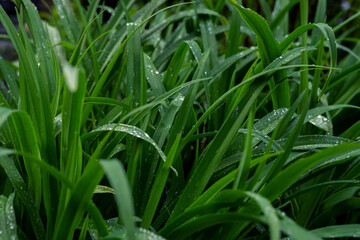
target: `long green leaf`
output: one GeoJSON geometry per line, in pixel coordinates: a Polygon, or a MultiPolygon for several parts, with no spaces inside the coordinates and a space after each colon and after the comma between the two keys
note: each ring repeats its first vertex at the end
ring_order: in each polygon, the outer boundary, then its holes
{"type": "Polygon", "coordinates": [[[121,132],[128,134],[141,139],[149,143],[154,146],[154,147],[158,152],[163,161],[166,161],[166,156],[161,149],[150,136],[139,128],[138,128],[134,126],[123,124],[109,124],[102,126],[95,129],[91,132],[88,133],[81,136],[82,141],[91,137],[92,136],[101,132],[106,132],[110,131],[121,132]]]}
{"type": "Polygon", "coordinates": [[[16,168],[13,162],[9,157],[5,156],[0,156],[0,165],[4,168],[6,173],[9,178],[21,201],[25,205],[25,210],[28,214],[30,223],[37,239],[45,239],[45,232],[39,212],[31,195],[27,189],[27,187],[23,179],[16,168]]]}
{"type": "MultiPolygon", "coordinates": [[[[281,55],[281,50],[279,44],[274,37],[268,24],[265,19],[253,11],[245,8],[237,4],[235,0],[232,0],[231,3],[236,7],[240,14],[243,19],[256,35],[257,43],[261,58],[263,67],[265,68],[268,65],[275,59],[281,55]]],[[[287,73],[282,70],[274,74],[276,75],[274,77],[276,83],[280,83],[280,87],[276,90],[276,94],[272,94],[273,102],[275,108],[284,107],[290,107],[289,91],[289,87],[287,81],[287,73]]],[[[274,83],[270,83],[270,88],[275,88],[274,83]]]]}
{"type": "Polygon", "coordinates": [[[17,233],[17,226],[15,217],[15,213],[13,205],[14,196],[15,194],[13,193],[7,198],[1,194],[0,199],[0,237],[3,239],[16,239],[18,238],[17,233]]]}
{"type": "Polygon", "coordinates": [[[135,225],[133,220],[133,216],[135,215],[134,207],[132,201],[132,197],[130,187],[124,170],[121,163],[117,160],[107,160],[105,161],[101,161],[101,166],[102,166],[111,185],[115,191],[115,198],[118,209],[118,212],[120,216],[121,221],[124,225],[127,231],[127,239],[131,240],[135,239],[135,225]]]}
{"type": "Polygon", "coordinates": [[[82,176],[77,182],[74,188],[71,193],[69,200],[55,226],[54,235],[54,239],[69,239],[67,240],[73,239],[73,235],[75,230],[80,222],[82,217],[86,210],[96,187],[101,180],[104,174],[98,162],[92,159],[87,165],[82,176]]]}
{"type": "Polygon", "coordinates": [[[360,236],[360,225],[358,224],[350,224],[346,225],[338,225],[325,227],[313,230],[311,232],[322,238],[339,238],[346,237],[359,238],[360,236]]]}
{"type": "Polygon", "coordinates": [[[151,223],[161,196],[166,183],[166,181],[170,171],[170,168],[175,157],[176,153],[180,140],[180,136],[178,136],[173,145],[172,148],[169,153],[165,162],[160,168],[155,179],[145,212],[143,218],[143,222],[142,220],[141,226],[146,229],[150,227],[151,223]]]}
{"type": "Polygon", "coordinates": [[[299,177],[316,164],[322,161],[330,160],[340,154],[345,154],[359,147],[359,144],[341,144],[341,145],[323,150],[317,153],[305,158],[299,160],[294,163],[281,172],[274,178],[265,186],[261,189],[259,193],[264,196],[272,200],[273,200],[281,194],[296,181],[299,177]]]}

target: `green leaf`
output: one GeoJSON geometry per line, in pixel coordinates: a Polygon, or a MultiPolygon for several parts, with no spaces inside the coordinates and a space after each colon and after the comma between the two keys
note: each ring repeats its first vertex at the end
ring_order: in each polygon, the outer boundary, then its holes
{"type": "MultiPolygon", "coordinates": [[[[140,31],[136,31],[131,37],[127,43],[127,70],[126,87],[126,91],[127,95],[133,95],[132,103],[136,106],[141,106],[145,104],[147,99],[146,94],[147,87],[144,75],[144,65],[140,34],[140,31]]],[[[136,28],[138,23],[127,23],[127,31],[128,37],[136,28]]]]}
{"type": "Polygon", "coordinates": [[[54,0],[54,4],[57,9],[58,13],[60,16],[60,21],[62,24],[71,43],[75,43],[76,39],[77,39],[80,32],[79,26],[76,21],[76,17],[73,8],[71,7],[71,3],[67,0],[54,0]]]}
{"type": "Polygon", "coordinates": [[[76,68],[66,65],[64,69],[65,81],[65,88],[63,98],[62,118],[61,143],[61,156],[60,169],[65,172],[71,181],[75,183],[79,177],[81,172],[82,161],[78,158],[81,151],[78,140],[80,135],[81,113],[82,113],[83,101],[85,90],[85,75],[76,68]]]}
{"type": "Polygon", "coordinates": [[[291,237],[295,239],[304,239],[304,238],[312,240],[320,240],[321,238],[311,232],[308,231],[294,222],[290,217],[287,217],[283,212],[282,215],[282,219],[280,220],[280,224],[281,230],[287,234],[291,237]]]}
{"type": "Polygon", "coordinates": [[[179,45],[170,62],[164,77],[163,82],[167,90],[174,88],[177,85],[176,82],[177,79],[180,71],[183,66],[184,61],[187,53],[189,49],[189,45],[184,42],[179,45]]]}
{"type": "MultiPolygon", "coordinates": [[[[337,53],[336,40],[333,29],[326,24],[322,23],[316,23],[314,24],[310,24],[302,25],[296,29],[287,37],[280,43],[280,47],[281,51],[285,51],[290,45],[293,41],[305,32],[310,30],[314,28],[318,28],[322,33],[324,35],[329,47],[330,55],[330,60],[331,60],[330,64],[331,68],[335,68],[336,67],[337,59],[337,53]]],[[[323,95],[326,90],[327,86],[329,85],[333,70],[330,70],[326,81],[320,94],[318,98],[319,98],[323,95]]]]}
{"type": "MultiPolygon", "coordinates": [[[[82,170],[82,152],[80,138],[80,128],[84,94],[85,92],[85,75],[76,68],[66,64],[64,68],[65,82],[65,86],[63,96],[63,100],[61,129],[60,162],[60,171],[63,172],[70,182],[74,184],[77,182],[80,177],[82,170]]],[[[61,189],[59,204],[59,209],[62,209],[66,206],[71,194],[71,190],[67,186],[63,185],[61,189]]],[[[59,210],[58,211],[58,220],[61,215],[59,210]]]]}
{"type": "Polygon", "coordinates": [[[39,212],[31,195],[27,189],[27,187],[23,179],[16,168],[13,162],[9,157],[5,156],[0,156],[0,164],[4,169],[12,184],[21,201],[25,205],[25,210],[28,214],[30,223],[37,239],[45,239],[45,231],[40,217],[39,212]]]}
{"type": "Polygon", "coordinates": [[[73,234],[76,228],[80,222],[89,204],[94,193],[94,190],[101,180],[104,174],[98,162],[94,160],[88,162],[83,174],[77,182],[64,209],[60,212],[61,214],[56,223],[54,233],[54,239],[58,240],[63,239],[69,240],[74,238],[73,234]]]}
{"type": "MultiPolygon", "coordinates": [[[[338,185],[345,185],[343,184],[352,185],[356,185],[360,184],[360,181],[356,180],[339,180],[337,181],[333,181],[325,182],[306,187],[285,197],[284,200],[285,201],[286,201],[294,197],[305,193],[319,188],[328,188],[329,186],[338,185]]],[[[329,200],[335,195],[332,195],[332,196],[327,199],[329,200]]],[[[358,190],[357,188],[356,191],[358,190]]]]}
{"type": "MultiPolygon", "coordinates": [[[[276,12],[276,14],[274,18],[272,20],[270,24],[270,28],[273,30],[280,25],[282,21],[285,21],[285,25],[289,23],[285,20],[289,20],[284,18],[288,13],[291,8],[299,2],[299,0],[292,0],[290,1],[284,1],[288,3],[284,6],[283,5],[281,1],[277,1],[277,2],[281,3],[276,5],[282,7],[284,7],[278,12],[276,12]]],[[[275,13],[275,9],[274,8],[273,14],[275,13]]],[[[276,9],[276,6],[275,7],[276,9]]]]}
{"type": "Polygon", "coordinates": [[[127,238],[131,240],[135,238],[135,225],[133,219],[134,215],[134,209],[132,201],[132,197],[129,183],[128,182],[125,171],[123,168],[121,163],[117,160],[106,160],[101,161],[101,165],[104,170],[109,181],[111,185],[115,191],[115,199],[117,204],[119,216],[127,231],[127,238]]]}
{"type": "Polygon", "coordinates": [[[165,93],[166,91],[161,79],[160,74],[156,68],[155,67],[150,57],[144,53],[144,59],[145,71],[146,77],[150,85],[155,97],[158,97],[165,93]]]}
{"type": "Polygon", "coordinates": [[[268,65],[266,67],[264,70],[268,70],[274,68],[279,67],[286,64],[287,63],[292,61],[300,56],[302,52],[307,51],[312,51],[317,49],[314,47],[300,47],[291,50],[278,57],[275,59],[268,65]]]}
{"type": "Polygon", "coordinates": [[[259,206],[266,217],[267,218],[267,222],[269,226],[270,234],[270,238],[273,240],[280,239],[281,234],[280,233],[279,220],[277,216],[275,208],[273,208],[269,200],[256,193],[249,192],[245,192],[245,194],[255,201],[259,206]]]}
{"type": "Polygon", "coordinates": [[[274,200],[288,188],[307,171],[316,164],[325,161],[331,161],[335,158],[340,154],[346,154],[357,148],[359,148],[360,144],[352,144],[344,144],[323,150],[308,157],[306,157],[297,161],[282,171],[260,190],[260,194],[268,198],[272,201],[274,200]]]}
{"type": "Polygon", "coordinates": [[[119,106],[119,107],[123,108],[128,111],[132,109],[128,104],[122,101],[116,100],[116,99],[101,97],[85,97],[84,99],[84,103],[97,104],[99,105],[100,104],[115,106],[119,106]]]}
{"type": "MultiPolygon", "coordinates": [[[[256,35],[257,43],[263,68],[264,68],[281,55],[280,45],[274,37],[269,25],[264,18],[263,18],[255,12],[249,9],[247,9],[237,4],[235,0],[232,0],[231,3],[236,7],[240,14],[243,19],[246,23],[256,35]]],[[[272,90],[276,83],[280,83],[280,87],[276,90],[276,94],[272,94],[274,108],[285,107],[290,107],[289,91],[289,87],[287,81],[287,73],[283,70],[278,71],[280,72],[275,73],[275,83],[274,83],[270,82],[270,86],[272,90]]]]}
{"type": "MultiPolygon", "coordinates": [[[[9,87],[9,91],[11,94],[12,100],[16,103],[14,104],[18,105],[18,101],[20,97],[20,92],[19,87],[17,83],[18,77],[16,74],[5,61],[1,56],[0,59],[0,69],[2,73],[5,78],[6,82],[9,87]]],[[[10,100],[9,98],[8,101],[10,100]]]]}
{"type": "MultiPolygon", "coordinates": [[[[232,182],[234,181],[237,171],[236,169],[231,172],[227,174],[212,185],[190,206],[190,209],[201,205],[207,202],[211,199],[219,192],[227,186],[232,182]]],[[[268,159],[272,157],[277,156],[280,152],[278,153],[274,153],[260,156],[260,157],[253,159],[250,163],[250,168],[255,167],[256,165],[266,161],[268,159]]]]}
{"type": "Polygon", "coordinates": [[[83,141],[91,137],[96,134],[100,133],[101,132],[113,131],[118,132],[122,132],[143,140],[151,144],[158,152],[163,161],[166,161],[166,156],[161,149],[149,135],[141,129],[134,126],[123,124],[109,124],[102,126],[95,129],[91,132],[88,133],[81,136],[81,140],[83,141]]]}
{"type": "Polygon", "coordinates": [[[241,158],[239,162],[237,175],[235,180],[234,182],[233,189],[244,189],[249,175],[250,163],[251,158],[252,154],[252,138],[253,124],[255,116],[255,103],[253,107],[250,111],[249,116],[247,120],[247,133],[243,152],[241,158]]]}
{"type": "Polygon", "coordinates": [[[17,232],[17,226],[15,217],[15,213],[13,205],[14,196],[15,194],[13,193],[7,198],[1,194],[0,199],[0,238],[3,239],[18,239],[17,232]]]}
{"type": "Polygon", "coordinates": [[[99,194],[106,193],[115,194],[115,193],[114,189],[106,186],[101,185],[97,185],[95,189],[94,193],[101,193],[99,194]]]}
{"type": "MultiPolygon", "coordinates": [[[[313,24],[319,28],[319,29],[323,34],[327,42],[328,42],[330,54],[331,63],[330,64],[331,67],[335,68],[337,63],[337,53],[336,40],[333,29],[331,28],[326,24],[320,23],[316,23],[318,24],[313,24]]],[[[326,80],[324,85],[318,97],[318,99],[320,99],[327,89],[327,85],[328,86],[330,82],[329,81],[331,78],[333,71],[332,69],[331,69],[328,74],[327,80],[326,80]]]]}
{"type": "MultiPolygon", "coordinates": [[[[37,137],[35,133],[35,130],[29,117],[25,112],[16,110],[12,110],[5,108],[0,108],[0,128],[6,122],[10,123],[9,126],[9,131],[11,136],[14,140],[14,148],[18,151],[24,152],[30,154],[40,157],[40,152],[39,150],[37,137]]],[[[32,164],[31,160],[26,156],[24,156],[24,162],[28,178],[29,189],[33,196],[36,204],[39,208],[40,205],[42,193],[41,175],[39,167],[32,164]]]]}
{"type": "Polygon", "coordinates": [[[150,226],[156,210],[160,200],[162,194],[169,174],[171,165],[174,160],[181,136],[179,135],[176,139],[168,155],[166,160],[159,169],[154,182],[152,188],[148,202],[145,211],[141,225],[142,228],[148,229],[150,226]]]}
{"type": "Polygon", "coordinates": [[[211,76],[215,77],[223,72],[230,67],[240,59],[249,55],[254,52],[254,49],[248,49],[233,55],[232,56],[227,58],[222,62],[221,63],[214,66],[214,68],[212,68],[208,75],[211,76]]]}
{"type": "Polygon", "coordinates": [[[360,224],[347,224],[345,225],[338,225],[325,227],[316,229],[311,231],[313,233],[322,238],[341,238],[346,237],[355,238],[359,238],[360,236],[360,224]]]}

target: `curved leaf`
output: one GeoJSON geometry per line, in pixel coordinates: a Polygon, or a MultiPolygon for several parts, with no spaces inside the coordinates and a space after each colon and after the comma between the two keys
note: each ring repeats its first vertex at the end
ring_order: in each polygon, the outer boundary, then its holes
{"type": "Polygon", "coordinates": [[[340,238],[344,237],[359,238],[360,236],[360,224],[349,224],[345,225],[338,225],[325,227],[316,229],[311,231],[313,233],[322,238],[340,238]]]}
{"type": "Polygon", "coordinates": [[[163,161],[166,161],[166,156],[161,149],[151,137],[145,132],[139,128],[135,126],[123,124],[108,124],[97,128],[92,131],[81,136],[81,140],[83,141],[91,137],[96,134],[100,133],[101,132],[113,131],[118,132],[122,132],[143,140],[151,144],[158,152],[163,161]]]}
{"type": "MultiPolygon", "coordinates": [[[[340,154],[346,154],[351,151],[360,147],[360,144],[341,144],[341,145],[323,150],[317,153],[299,160],[294,163],[285,169],[276,176],[266,185],[258,192],[262,195],[266,197],[273,201],[289,187],[307,171],[316,164],[326,160],[331,161],[335,158],[340,154]]],[[[355,156],[360,155],[359,151],[355,156]]]]}

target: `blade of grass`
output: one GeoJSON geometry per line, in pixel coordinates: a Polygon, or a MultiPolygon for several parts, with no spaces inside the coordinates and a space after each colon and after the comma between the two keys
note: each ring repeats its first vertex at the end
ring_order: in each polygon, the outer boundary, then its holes
{"type": "Polygon", "coordinates": [[[175,157],[176,153],[181,138],[180,134],[176,139],[166,159],[165,164],[164,162],[158,171],[158,172],[155,178],[155,179],[145,211],[141,224],[141,227],[148,229],[150,226],[154,216],[156,210],[158,205],[166,183],[170,170],[170,168],[175,157]]]}
{"type": "MultiPolygon", "coordinates": [[[[274,37],[269,26],[266,21],[261,16],[249,9],[245,9],[245,8],[239,5],[233,0],[230,2],[236,7],[240,14],[243,19],[247,24],[255,33],[257,37],[257,44],[259,49],[260,55],[264,69],[272,61],[281,55],[281,52],[279,44],[274,37]]],[[[275,82],[270,80],[270,85],[271,89],[275,87],[275,83],[280,83],[280,87],[274,91],[277,93],[272,96],[274,108],[276,109],[280,107],[290,107],[289,88],[287,80],[287,75],[285,71],[280,71],[274,74],[275,82]]]]}
{"type": "MultiPolygon", "coordinates": [[[[306,104],[307,101],[308,89],[309,82],[308,77],[308,72],[307,67],[302,67],[304,68],[301,68],[300,78],[299,93],[299,97],[301,93],[305,92],[305,97],[302,101],[298,108],[298,113],[301,113],[306,104]]],[[[309,6],[308,0],[300,0],[300,21],[301,25],[304,25],[308,23],[308,10],[309,6]]],[[[303,47],[307,47],[308,43],[307,45],[308,37],[307,32],[306,32],[302,34],[301,42],[301,46],[303,47]]],[[[301,55],[301,64],[307,65],[308,63],[308,53],[304,51],[301,55]]]]}
{"type": "Polygon", "coordinates": [[[76,228],[80,222],[94,192],[96,186],[101,180],[104,174],[98,162],[94,160],[90,160],[86,166],[83,174],[78,181],[75,186],[72,192],[67,204],[64,209],[55,227],[54,234],[54,239],[69,239],[67,240],[73,239],[73,235],[76,228]]]}
{"type": "Polygon", "coordinates": [[[96,98],[89,97],[85,97],[84,100],[84,104],[88,103],[95,104],[101,104],[115,106],[122,107],[120,108],[127,110],[125,111],[129,111],[132,109],[128,104],[123,101],[120,101],[115,99],[103,97],[94,97],[96,98]]]}
{"type": "Polygon", "coordinates": [[[356,238],[360,237],[360,225],[358,224],[347,224],[345,225],[338,225],[325,227],[316,229],[311,231],[313,233],[322,238],[340,238],[347,237],[356,238]]]}
{"type": "Polygon", "coordinates": [[[77,19],[70,2],[67,0],[54,0],[54,4],[57,10],[60,17],[60,20],[65,30],[66,34],[69,39],[71,43],[75,43],[77,39],[80,32],[79,26],[75,19],[77,19]]]}
{"type": "Polygon", "coordinates": [[[0,237],[4,239],[16,239],[18,238],[17,233],[17,226],[16,222],[14,209],[13,204],[13,202],[15,194],[13,193],[7,198],[1,194],[0,199],[0,237]]]}
{"type": "MultiPolygon", "coordinates": [[[[163,146],[167,138],[172,125],[174,121],[175,117],[179,110],[184,100],[184,96],[182,94],[178,94],[171,103],[164,114],[159,123],[152,137],[157,144],[161,147],[163,146]]],[[[140,193],[138,193],[142,195],[143,208],[141,212],[145,212],[146,203],[148,201],[153,183],[153,180],[156,175],[156,169],[159,163],[158,156],[154,154],[153,148],[148,150],[148,158],[152,159],[151,164],[149,168],[147,177],[144,173],[144,181],[146,181],[144,188],[139,188],[140,193]]]]}
{"type": "Polygon", "coordinates": [[[189,45],[184,42],[179,45],[170,62],[164,77],[163,82],[165,86],[165,88],[169,90],[175,87],[176,85],[176,81],[178,77],[180,71],[184,63],[185,58],[187,53],[189,49],[189,45]]]}
{"type": "Polygon", "coordinates": [[[145,71],[146,77],[154,94],[155,97],[158,97],[165,93],[166,91],[161,79],[160,74],[156,68],[155,67],[151,59],[148,55],[144,54],[144,59],[145,71]]]}
{"type": "Polygon", "coordinates": [[[283,232],[284,232],[293,238],[298,239],[307,238],[305,239],[318,240],[322,239],[315,234],[314,234],[310,231],[308,231],[294,222],[292,219],[286,216],[282,216],[282,218],[280,221],[280,225],[283,232]]]}
{"type": "Polygon", "coordinates": [[[255,110],[256,102],[252,107],[250,111],[249,116],[247,120],[247,133],[243,152],[241,158],[239,162],[237,174],[233,185],[233,189],[244,189],[249,174],[250,164],[252,153],[252,133],[255,115],[255,110]]]}
{"type": "MultiPolygon", "coordinates": [[[[268,178],[264,178],[267,180],[270,179],[274,176],[275,176],[282,171],[281,170],[284,166],[286,160],[289,156],[295,143],[295,142],[299,135],[308,109],[309,103],[307,100],[306,104],[303,109],[294,129],[291,133],[284,147],[284,153],[278,156],[273,165],[268,175],[268,178]]],[[[300,102],[302,102],[304,98],[308,98],[306,94],[302,93],[299,98],[300,102]]],[[[280,123],[283,124],[283,121],[280,123]]]]}
{"type": "Polygon", "coordinates": [[[287,188],[293,184],[300,176],[316,164],[322,161],[328,160],[333,158],[340,154],[345,154],[350,151],[359,147],[359,144],[352,144],[344,144],[323,150],[310,156],[297,161],[291,165],[281,172],[275,177],[265,186],[259,192],[261,195],[273,200],[283,192],[287,188]]]}
{"type": "MultiPolygon", "coordinates": [[[[0,128],[8,118],[10,123],[9,127],[10,133],[14,139],[16,139],[14,146],[17,150],[29,153],[40,157],[40,154],[36,135],[33,126],[29,117],[25,112],[7,109],[5,108],[0,108],[0,114],[3,118],[0,118],[0,128]]],[[[40,207],[42,192],[41,180],[42,181],[39,167],[33,165],[25,155],[24,159],[25,167],[28,174],[28,178],[29,190],[34,198],[37,207],[40,207]]]]}
{"type": "Polygon", "coordinates": [[[145,132],[141,130],[141,129],[134,126],[122,124],[106,124],[108,125],[101,126],[88,133],[81,136],[81,140],[83,141],[89,138],[98,133],[108,131],[122,132],[133,136],[141,139],[151,144],[158,152],[163,161],[166,161],[166,156],[161,149],[149,135],[145,132]]]}
{"type": "Polygon", "coordinates": [[[121,222],[125,227],[127,231],[127,239],[135,239],[135,225],[133,219],[135,214],[134,207],[132,201],[132,196],[129,183],[128,182],[126,174],[123,168],[121,163],[117,160],[108,160],[104,161],[101,161],[101,165],[104,170],[111,185],[115,191],[115,198],[118,209],[118,212],[120,216],[121,222]]]}
{"type": "MultiPolygon", "coordinates": [[[[184,131],[186,125],[189,120],[189,118],[193,104],[196,98],[196,94],[200,83],[196,83],[190,87],[187,91],[176,118],[175,117],[174,123],[171,129],[168,137],[168,141],[165,150],[166,154],[169,152],[171,147],[178,135],[182,135],[184,131]]],[[[204,73],[205,66],[209,56],[210,52],[208,49],[204,54],[197,68],[195,73],[194,73],[192,82],[201,77],[204,73]]],[[[176,159],[175,162],[176,164],[176,159]]]]}
{"type": "Polygon", "coordinates": [[[81,159],[78,159],[80,149],[78,149],[78,139],[80,135],[81,111],[82,108],[85,90],[85,77],[84,73],[69,65],[66,65],[64,69],[65,81],[65,86],[63,98],[62,121],[61,139],[60,166],[61,171],[65,172],[71,182],[75,183],[80,176],[82,165],[81,159]]]}
{"type": "Polygon", "coordinates": [[[13,162],[9,157],[5,156],[0,156],[0,165],[5,169],[6,173],[10,180],[19,197],[21,201],[25,206],[25,210],[28,214],[30,223],[37,239],[45,239],[45,231],[38,210],[32,197],[27,188],[26,184],[16,168],[13,162]]]}
{"type": "MultiPolygon", "coordinates": [[[[299,1],[300,0],[290,0],[292,1],[287,1],[288,3],[282,8],[280,12],[276,14],[276,15],[272,20],[270,23],[270,28],[273,30],[280,25],[286,15],[290,10],[292,7],[296,5],[299,1]]],[[[281,6],[283,6],[282,3],[281,6]]]]}
{"type": "MultiPolygon", "coordinates": [[[[316,70],[315,71],[314,76],[311,87],[311,102],[310,107],[314,107],[316,104],[319,98],[318,97],[318,89],[320,85],[320,77],[321,71],[322,70],[318,69],[316,70]]],[[[320,39],[319,49],[318,51],[317,58],[316,62],[318,65],[322,63],[324,51],[323,45],[324,43],[324,36],[321,36],[320,39]]]]}
{"type": "MultiPolygon", "coordinates": [[[[270,172],[261,179],[261,175],[264,170],[265,166],[265,161],[257,167],[256,171],[248,184],[248,188],[252,189],[262,185],[272,177],[282,170],[284,165],[287,158],[292,150],[294,142],[299,134],[305,117],[306,110],[301,114],[303,118],[300,123],[300,118],[297,122],[297,128],[291,131],[292,137],[288,139],[287,144],[288,148],[284,147],[285,152],[278,156],[275,161],[274,165],[272,165],[270,172]],[[260,180],[260,183],[257,182],[260,180]]],[[[265,150],[265,154],[269,153],[270,150],[273,144],[273,141],[283,135],[285,130],[285,126],[287,126],[291,120],[298,106],[304,97],[305,93],[302,93],[295,102],[278,124],[273,132],[270,140],[265,150]]]]}
{"type": "MultiPolygon", "coordinates": [[[[127,70],[126,87],[126,91],[127,95],[131,94],[134,96],[132,102],[132,106],[141,106],[145,104],[147,99],[146,95],[146,91],[147,87],[144,77],[143,56],[140,36],[140,31],[136,31],[133,35],[129,40],[127,44],[127,70]]],[[[135,23],[127,23],[127,32],[128,36],[136,30],[137,24],[135,23]]]]}
{"type": "Polygon", "coordinates": [[[290,200],[290,199],[303,194],[310,191],[320,188],[328,188],[329,186],[340,185],[345,185],[343,184],[350,185],[358,185],[360,182],[360,181],[356,180],[339,180],[337,181],[333,181],[325,182],[317,184],[304,188],[285,197],[283,200],[286,201],[290,200]]]}
{"type": "MultiPolygon", "coordinates": [[[[70,182],[75,184],[78,180],[80,178],[83,164],[82,161],[82,152],[80,138],[79,140],[80,132],[81,117],[85,88],[85,74],[77,69],[69,65],[65,65],[64,69],[65,83],[63,98],[61,134],[60,157],[60,169],[66,176],[70,182]]],[[[71,195],[71,190],[66,186],[62,186],[61,189],[59,204],[59,210],[56,218],[59,219],[63,210],[67,203],[71,195]]]]}
{"type": "MultiPolygon", "coordinates": [[[[18,78],[15,72],[6,64],[5,60],[1,57],[0,58],[0,69],[4,77],[9,88],[10,94],[11,92],[12,99],[15,103],[15,107],[16,106],[18,105],[18,101],[20,97],[20,92],[19,87],[17,83],[17,80],[18,78]]],[[[7,100],[10,101],[10,99],[7,100]]]]}

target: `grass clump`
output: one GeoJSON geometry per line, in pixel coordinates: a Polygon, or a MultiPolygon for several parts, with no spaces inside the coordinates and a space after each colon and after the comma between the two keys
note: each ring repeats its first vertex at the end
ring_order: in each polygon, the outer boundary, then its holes
{"type": "Polygon", "coordinates": [[[18,20],[27,24],[15,28],[5,11],[0,7],[0,19],[18,55],[18,61],[12,62],[0,59],[1,84],[0,105],[0,239],[240,239],[262,238],[279,239],[286,236],[298,239],[315,239],[335,237],[359,237],[360,144],[359,101],[359,60],[358,13],[356,8],[344,9],[335,15],[326,1],[313,2],[304,0],[290,1],[211,1],[181,2],[171,6],[165,1],[119,1],[115,9],[105,5],[99,0],[90,1],[85,5],[79,1],[55,0],[49,14],[43,20],[30,0],[16,0],[18,20]]]}

